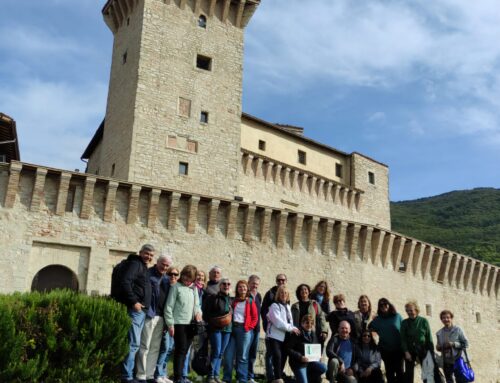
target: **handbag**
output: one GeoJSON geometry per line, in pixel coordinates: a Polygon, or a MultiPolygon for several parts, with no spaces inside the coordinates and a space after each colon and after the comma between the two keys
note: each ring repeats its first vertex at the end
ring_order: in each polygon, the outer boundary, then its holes
{"type": "MultiPolygon", "coordinates": [[[[197,321],[195,318],[196,309],[196,305],[193,302],[193,313],[191,321],[188,328],[188,332],[191,337],[192,337],[203,334],[205,331],[205,325],[203,321],[197,321]]],[[[196,301],[195,293],[196,294],[195,290],[193,288],[193,292],[194,302],[196,301]]]]}
{"type": "Polygon", "coordinates": [[[211,371],[211,367],[209,354],[208,349],[208,338],[206,338],[202,345],[199,349],[195,351],[194,356],[191,362],[191,367],[198,375],[203,376],[208,375],[211,371]]]}
{"type": "Polygon", "coordinates": [[[465,355],[465,359],[461,356],[455,360],[453,369],[455,374],[461,377],[464,382],[474,382],[475,375],[470,363],[470,360],[467,354],[466,349],[463,349],[463,354],[465,355]]]}
{"type": "Polygon", "coordinates": [[[208,321],[210,326],[217,329],[222,329],[229,325],[232,321],[232,309],[228,301],[227,301],[225,309],[229,311],[225,314],[221,316],[210,318],[208,321]]]}

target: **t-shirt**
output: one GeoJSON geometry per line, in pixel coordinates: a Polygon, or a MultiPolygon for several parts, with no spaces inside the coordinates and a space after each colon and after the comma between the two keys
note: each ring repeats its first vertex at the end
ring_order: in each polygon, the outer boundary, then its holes
{"type": "Polygon", "coordinates": [[[351,367],[352,361],[352,356],[353,350],[351,341],[348,339],[346,340],[340,340],[340,341],[337,354],[342,359],[344,364],[344,368],[347,369],[351,367]]]}
{"type": "Polygon", "coordinates": [[[247,301],[237,302],[234,308],[233,315],[233,321],[237,323],[244,323],[245,321],[245,308],[246,302],[247,301]]]}

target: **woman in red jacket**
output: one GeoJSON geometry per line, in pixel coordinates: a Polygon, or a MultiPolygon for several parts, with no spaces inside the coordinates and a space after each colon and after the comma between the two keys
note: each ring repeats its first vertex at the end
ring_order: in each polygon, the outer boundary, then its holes
{"type": "Polygon", "coordinates": [[[249,293],[247,281],[241,280],[237,282],[235,290],[235,298],[232,305],[233,311],[232,333],[230,343],[225,352],[224,357],[224,371],[223,382],[231,382],[233,362],[236,361],[236,377],[238,382],[242,383],[246,383],[248,378],[248,357],[252,336],[252,332],[256,325],[258,320],[258,314],[257,307],[253,298],[249,293]]]}

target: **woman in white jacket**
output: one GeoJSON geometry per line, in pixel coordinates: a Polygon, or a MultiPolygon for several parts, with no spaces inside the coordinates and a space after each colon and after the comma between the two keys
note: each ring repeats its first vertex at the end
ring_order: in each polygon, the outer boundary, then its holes
{"type": "Polygon", "coordinates": [[[282,285],[276,290],[275,302],[271,305],[267,314],[268,324],[266,332],[266,346],[270,348],[270,353],[272,358],[273,372],[273,383],[284,383],[282,378],[284,366],[286,362],[286,352],[284,348],[286,332],[291,333],[300,334],[300,330],[293,325],[293,321],[290,306],[287,302],[289,301],[289,293],[286,286],[282,285]]]}

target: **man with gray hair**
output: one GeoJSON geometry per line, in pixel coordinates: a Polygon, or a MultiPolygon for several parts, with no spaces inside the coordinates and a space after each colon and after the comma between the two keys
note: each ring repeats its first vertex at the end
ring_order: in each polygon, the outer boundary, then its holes
{"type": "Polygon", "coordinates": [[[209,281],[207,282],[207,286],[205,290],[207,297],[211,295],[217,295],[219,291],[219,287],[220,281],[222,277],[222,270],[219,266],[215,265],[210,269],[209,274],[209,281]]]}
{"type": "MultiPolygon", "coordinates": [[[[136,377],[140,382],[153,381],[163,334],[164,322],[163,315],[164,307],[170,287],[169,279],[166,275],[167,270],[172,264],[172,259],[170,255],[163,254],[158,257],[156,264],[148,270],[150,285],[151,283],[151,303],[146,313],[145,323],[142,331],[140,347],[137,358],[137,368],[136,377]]],[[[155,382],[162,383],[167,383],[166,377],[158,377],[155,382]]]]}
{"type": "Polygon", "coordinates": [[[122,364],[122,382],[134,382],[134,370],[136,354],[140,346],[141,333],[145,322],[146,312],[149,308],[151,301],[151,285],[149,281],[148,270],[148,266],[154,255],[155,250],[153,246],[149,244],[145,244],[141,248],[138,255],[134,254],[130,254],[127,259],[116,265],[112,275],[112,297],[116,300],[126,305],[128,310],[128,314],[132,322],[128,333],[129,347],[129,352],[122,364]]]}

